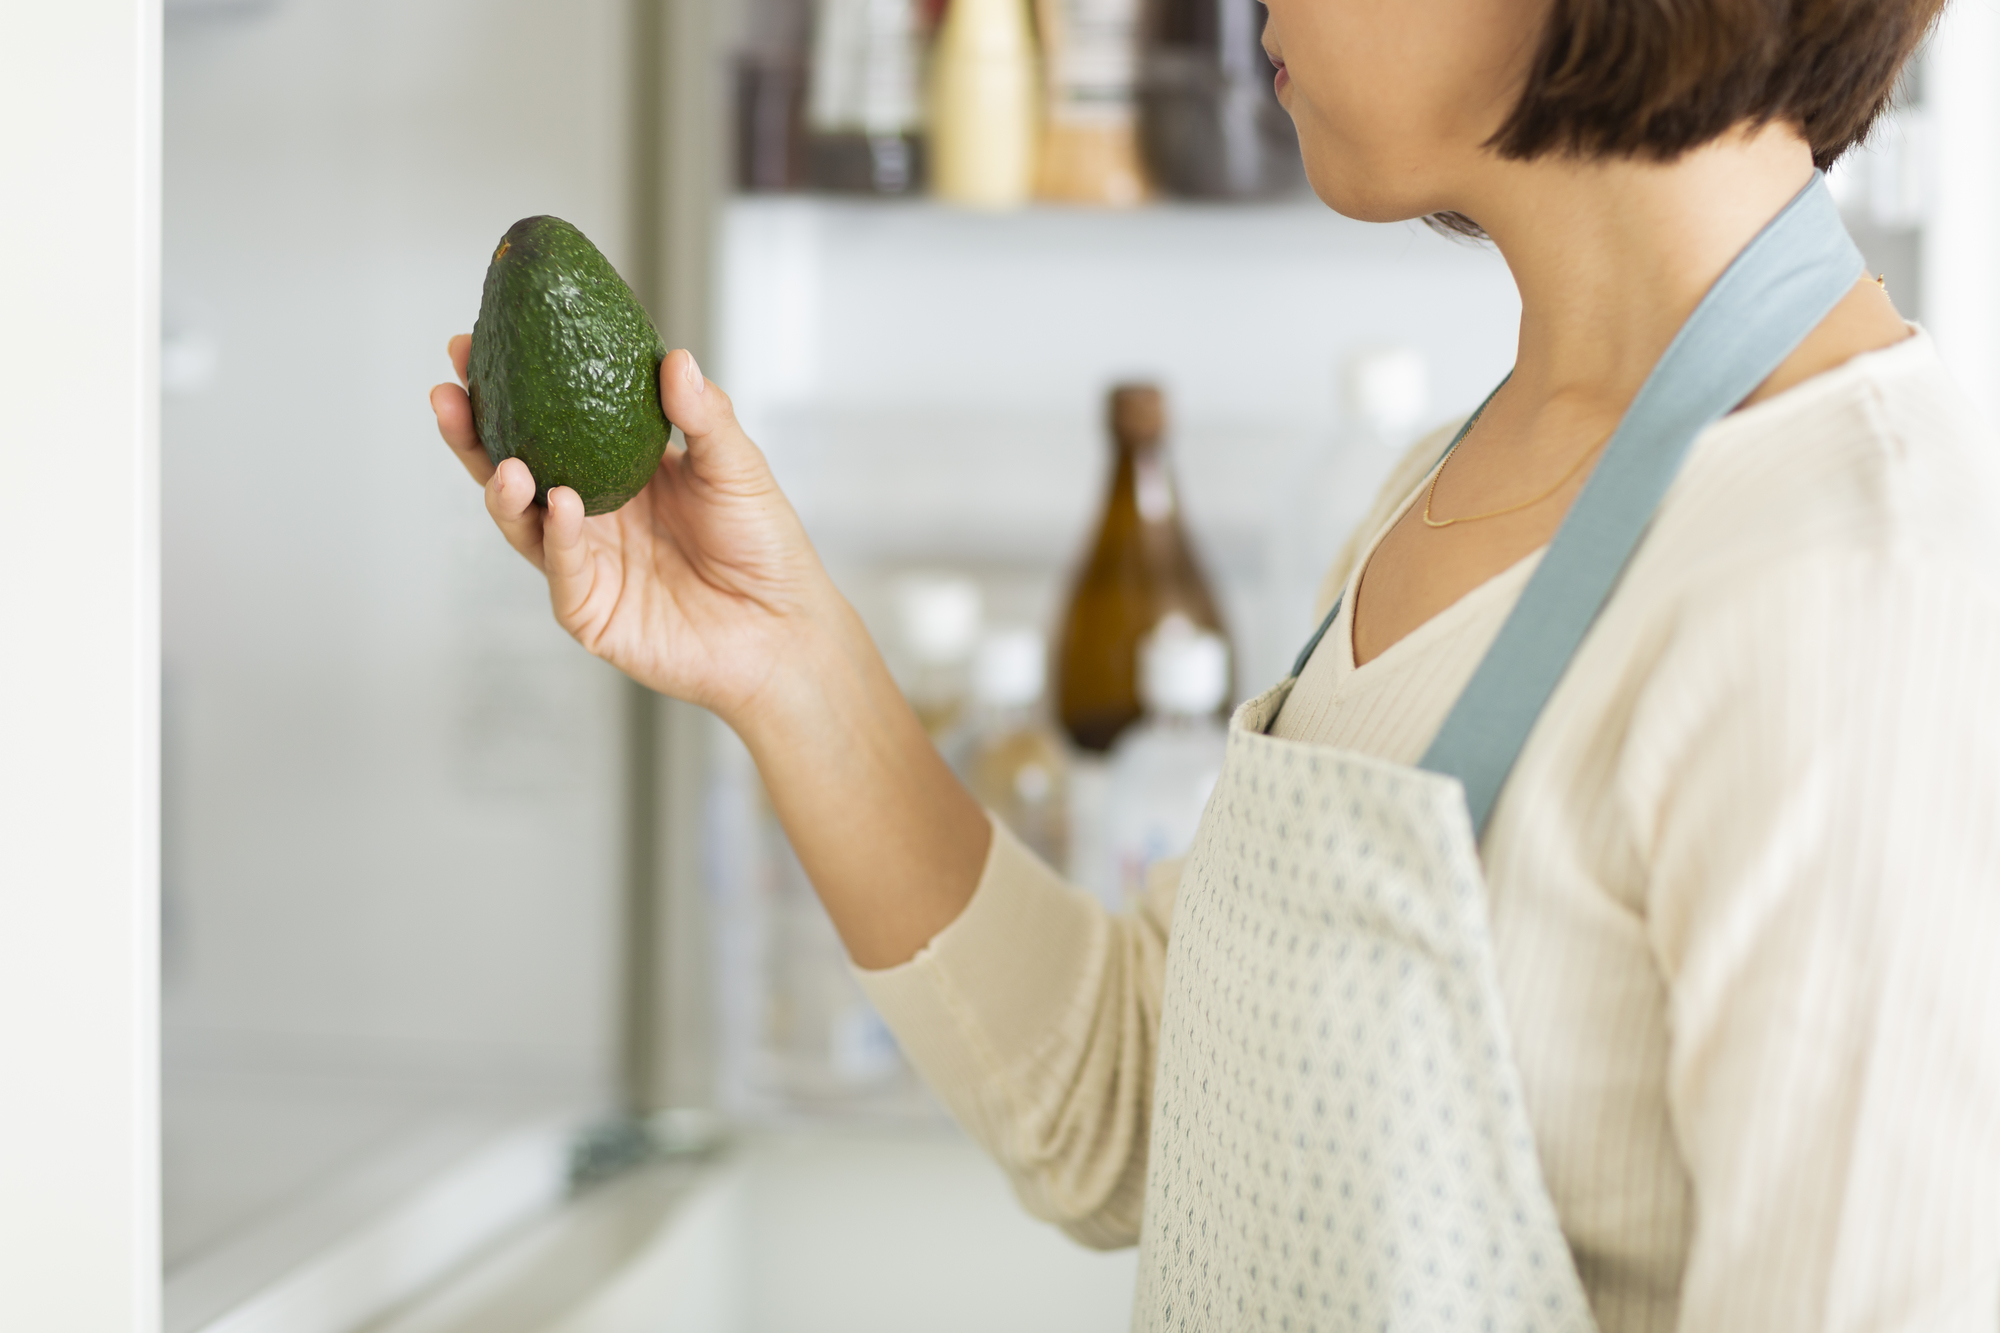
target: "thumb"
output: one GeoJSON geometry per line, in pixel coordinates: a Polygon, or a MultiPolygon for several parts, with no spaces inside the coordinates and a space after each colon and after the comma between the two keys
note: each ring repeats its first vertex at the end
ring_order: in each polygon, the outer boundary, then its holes
{"type": "Polygon", "coordinates": [[[690,462],[703,472],[762,467],[762,456],[740,427],[727,394],[706,380],[691,352],[681,349],[669,353],[660,366],[661,405],[668,419],[680,428],[687,442],[690,462]]]}

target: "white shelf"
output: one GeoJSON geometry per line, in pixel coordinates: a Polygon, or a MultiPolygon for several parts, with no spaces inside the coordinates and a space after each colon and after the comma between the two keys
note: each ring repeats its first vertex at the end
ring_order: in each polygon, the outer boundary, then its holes
{"type": "Polygon", "coordinates": [[[588,1117],[532,1096],[374,1080],[181,1074],[169,1086],[164,1149],[166,1177],[164,1333],[343,1333],[433,1283],[500,1235],[560,1205],[568,1189],[569,1147],[588,1117]]]}
{"type": "Polygon", "coordinates": [[[846,1132],[755,1138],[688,1180],[671,1167],[640,1174],[581,1200],[445,1288],[369,1333],[627,1333],[665,1328],[690,1333],[897,1333],[947,1329],[960,1333],[1032,1329],[1046,1333],[1123,1328],[1129,1323],[1137,1252],[1092,1253],[1023,1212],[998,1170],[960,1134],[945,1132],[889,1135],[846,1132]]]}

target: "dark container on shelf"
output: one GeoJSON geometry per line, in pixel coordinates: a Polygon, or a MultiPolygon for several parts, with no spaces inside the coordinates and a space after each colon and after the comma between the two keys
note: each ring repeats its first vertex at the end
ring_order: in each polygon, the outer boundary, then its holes
{"type": "Polygon", "coordinates": [[[800,189],[806,185],[805,118],[811,14],[809,0],[746,0],[743,41],[735,62],[734,117],[737,188],[747,192],[779,192],[800,189]]]}
{"type": "Polygon", "coordinates": [[[807,188],[830,192],[893,195],[921,193],[925,180],[924,137],[914,133],[869,134],[861,132],[819,132],[808,133],[805,142],[805,183],[807,188]]]}
{"type": "Polygon", "coordinates": [[[1174,196],[1205,199],[1252,199],[1299,192],[1305,182],[1296,132],[1273,87],[1273,69],[1260,44],[1266,13],[1259,0],[1153,0],[1142,58],[1141,138],[1147,164],[1160,188],[1174,196]]]}
{"type": "Polygon", "coordinates": [[[736,186],[744,192],[783,192],[803,188],[807,180],[804,126],[806,67],[802,58],[760,53],[740,55],[736,68],[736,186]]]}

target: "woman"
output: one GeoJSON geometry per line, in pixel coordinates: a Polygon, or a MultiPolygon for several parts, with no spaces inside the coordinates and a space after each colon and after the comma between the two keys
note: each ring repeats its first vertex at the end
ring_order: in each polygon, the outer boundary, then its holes
{"type": "Polygon", "coordinates": [[[1238,713],[1227,768],[1189,864],[1156,874],[1141,911],[1108,917],[994,826],[944,768],[719,391],[680,350],[661,366],[662,405],[689,445],[619,514],[587,520],[566,490],[538,510],[525,467],[487,465],[458,386],[434,390],[436,416],[508,540],[546,574],[559,622],[641,683],[713,709],[742,736],[869,992],[942,1098],[1009,1173],[1027,1207],[1093,1245],[1141,1244],[1141,1327],[1757,1329],[1982,1328],[2000,1316],[2000,978],[1985,956],[2000,940],[2000,508],[1986,443],[1923,336],[1864,274],[1814,175],[1866,133],[1938,0],[1695,0],[1271,0],[1265,39],[1318,196],[1361,220],[1433,217],[1487,234],[1513,270],[1523,305],[1516,369],[1465,429],[1415,449],[1329,584],[1335,609],[1291,680],[1238,713]]]}

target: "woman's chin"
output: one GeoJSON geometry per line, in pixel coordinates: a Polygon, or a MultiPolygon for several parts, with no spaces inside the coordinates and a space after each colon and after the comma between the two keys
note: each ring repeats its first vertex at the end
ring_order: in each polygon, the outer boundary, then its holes
{"type": "Polygon", "coordinates": [[[1422,217],[1435,210],[1396,193],[1374,188],[1365,172],[1348,168],[1337,169],[1317,168],[1308,157],[1307,176],[1316,196],[1333,211],[1353,220],[1374,223],[1400,222],[1422,217]]]}

